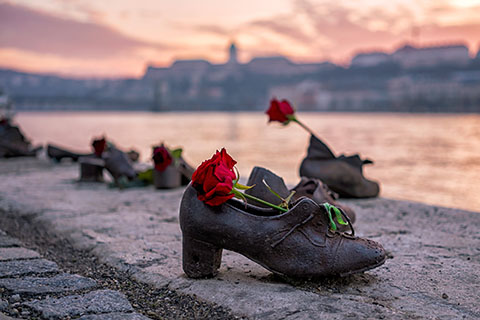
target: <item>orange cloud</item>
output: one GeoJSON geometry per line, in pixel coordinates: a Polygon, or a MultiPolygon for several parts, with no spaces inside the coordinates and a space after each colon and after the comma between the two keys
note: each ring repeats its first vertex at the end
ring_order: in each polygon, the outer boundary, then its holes
{"type": "Polygon", "coordinates": [[[225,62],[227,42],[236,39],[241,60],[245,62],[257,55],[284,55],[296,61],[319,61],[330,59],[334,62],[347,64],[352,55],[358,51],[378,50],[391,51],[405,42],[412,41],[417,45],[446,44],[456,42],[466,42],[475,52],[478,45],[480,30],[480,6],[460,6],[441,0],[430,3],[400,0],[393,0],[387,3],[370,0],[350,1],[270,0],[262,1],[263,10],[248,10],[245,4],[218,1],[192,4],[187,9],[173,2],[148,1],[140,3],[118,1],[111,5],[91,0],[77,1],[54,1],[41,7],[45,10],[53,10],[56,14],[6,2],[0,2],[0,65],[5,67],[78,74],[140,75],[147,61],[154,61],[160,65],[168,65],[175,57],[192,58],[202,57],[217,62],[225,62]],[[231,16],[233,7],[244,9],[241,16],[234,19],[219,19],[222,10],[231,16]]]}
{"type": "Polygon", "coordinates": [[[29,72],[42,73],[54,73],[59,75],[83,77],[114,77],[141,76],[145,68],[145,61],[142,59],[133,59],[130,57],[117,57],[99,61],[98,59],[72,58],[63,57],[51,54],[38,54],[34,52],[24,51],[16,49],[0,49],[0,68],[13,69],[29,72]]]}
{"type": "Polygon", "coordinates": [[[115,56],[132,55],[140,48],[154,48],[158,50],[170,48],[163,44],[145,42],[125,35],[107,26],[96,23],[73,21],[22,6],[5,3],[0,3],[0,48],[12,48],[20,50],[44,54],[51,54],[71,58],[103,59],[115,56]]]}

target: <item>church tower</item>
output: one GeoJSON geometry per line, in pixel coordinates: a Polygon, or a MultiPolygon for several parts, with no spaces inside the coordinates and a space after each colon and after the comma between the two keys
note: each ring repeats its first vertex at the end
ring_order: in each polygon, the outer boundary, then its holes
{"type": "Polygon", "coordinates": [[[236,46],[234,42],[232,42],[229,49],[229,57],[228,64],[238,64],[237,55],[237,50],[236,46]]]}

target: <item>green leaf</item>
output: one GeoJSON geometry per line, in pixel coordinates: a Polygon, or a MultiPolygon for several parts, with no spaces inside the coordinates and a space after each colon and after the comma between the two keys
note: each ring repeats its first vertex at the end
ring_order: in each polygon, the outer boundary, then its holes
{"type": "Polygon", "coordinates": [[[170,151],[169,149],[169,151],[170,153],[173,158],[178,159],[181,157],[183,150],[182,148],[178,148],[170,151]]]}
{"type": "Polygon", "coordinates": [[[336,216],[337,221],[342,225],[348,225],[348,222],[345,222],[343,219],[342,213],[341,212],[337,207],[333,206],[333,210],[336,216]]]}
{"type": "Polygon", "coordinates": [[[137,174],[137,178],[142,181],[153,184],[153,169],[149,169],[144,171],[143,171],[137,174]]]}
{"type": "Polygon", "coordinates": [[[325,202],[324,204],[323,204],[328,214],[329,221],[330,223],[330,228],[335,231],[337,228],[337,227],[333,219],[332,214],[332,208],[336,208],[332,205],[329,205],[331,204],[325,202]]]}
{"type": "Polygon", "coordinates": [[[237,182],[234,183],[234,188],[238,189],[239,190],[247,190],[252,188],[256,185],[249,186],[243,185],[237,182]]]}

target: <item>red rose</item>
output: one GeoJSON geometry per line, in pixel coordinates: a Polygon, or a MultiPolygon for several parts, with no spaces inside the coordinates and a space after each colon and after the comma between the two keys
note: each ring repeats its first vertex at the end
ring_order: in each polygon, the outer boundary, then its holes
{"type": "Polygon", "coordinates": [[[100,138],[102,139],[95,139],[92,143],[92,147],[94,148],[94,152],[96,156],[101,157],[101,156],[104,151],[106,147],[106,141],[104,137],[100,138]]]}
{"type": "Polygon", "coordinates": [[[286,116],[293,115],[294,115],[294,111],[295,112],[293,108],[287,100],[282,100],[280,103],[277,99],[273,98],[270,103],[270,106],[266,113],[269,117],[269,122],[274,121],[278,121],[282,123],[287,123],[290,119],[286,116]]]}
{"type": "Polygon", "coordinates": [[[236,178],[236,173],[232,170],[236,163],[226,151],[223,147],[220,153],[218,150],[212,158],[203,162],[192,175],[192,185],[197,191],[198,199],[212,206],[218,206],[235,196],[232,192],[233,186],[233,182],[236,178]]]}
{"type": "Polygon", "coordinates": [[[153,159],[155,165],[155,169],[161,172],[163,172],[172,162],[172,158],[167,148],[162,144],[162,145],[158,147],[154,147],[152,160],[153,159]]]}

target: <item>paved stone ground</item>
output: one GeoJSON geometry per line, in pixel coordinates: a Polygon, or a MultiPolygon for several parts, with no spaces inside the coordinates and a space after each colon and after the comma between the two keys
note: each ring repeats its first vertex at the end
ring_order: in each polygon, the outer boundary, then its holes
{"type": "Polygon", "coordinates": [[[110,319],[127,320],[132,319],[145,320],[149,318],[133,312],[132,306],[121,292],[109,290],[100,290],[95,280],[62,272],[54,262],[43,259],[37,252],[20,247],[21,243],[17,239],[7,236],[4,231],[0,229],[0,298],[0,320],[10,319],[7,315],[23,318],[34,319],[68,319],[82,316],[81,319],[110,319]]]}
{"type": "Polygon", "coordinates": [[[378,318],[401,319],[480,319],[480,235],[480,214],[410,202],[385,199],[353,200],[346,201],[357,211],[358,220],[356,227],[357,234],[381,242],[390,253],[390,259],[381,267],[365,273],[344,278],[301,282],[277,277],[244,257],[232,252],[224,252],[220,276],[206,280],[193,280],[185,277],[181,268],[181,234],[178,222],[178,207],[183,190],[159,191],[149,188],[118,191],[101,184],[77,184],[78,168],[74,165],[51,165],[31,160],[18,161],[0,161],[0,217],[11,219],[26,220],[35,225],[42,226],[53,236],[66,239],[77,248],[91,252],[107,264],[130,273],[138,280],[160,287],[164,286],[231,309],[234,314],[260,319],[365,319],[378,318]]]}

